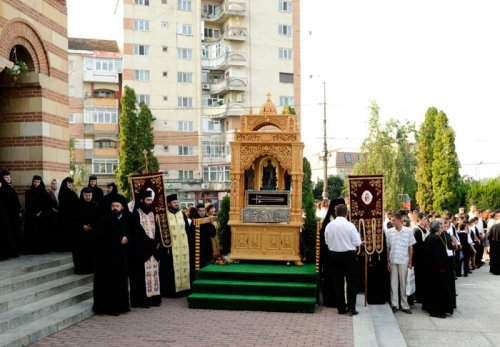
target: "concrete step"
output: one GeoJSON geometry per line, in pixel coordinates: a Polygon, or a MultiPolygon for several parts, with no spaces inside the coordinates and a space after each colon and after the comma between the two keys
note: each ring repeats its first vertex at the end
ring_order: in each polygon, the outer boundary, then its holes
{"type": "Polygon", "coordinates": [[[384,304],[382,305],[370,305],[369,307],[370,315],[372,319],[378,346],[383,347],[406,347],[407,345],[399,326],[389,304],[384,304]]]}
{"type": "Polygon", "coordinates": [[[369,306],[365,307],[364,304],[364,295],[358,294],[357,299],[357,304],[356,309],[360,314],[353,316],[353,325],[354,345],[357,347],[377,347],[378,345],[372,318],[369,306]]]}
{"type": "Polygon", "coordinates": [[[0,312],[4,312],[15,308],[21,306],[36,302],[37,301],[63,292],[86,284],[92,283],[93,279],[93,275],[71,275],[65,277],[41,284],[37,286],[24,289],[14,292],[0,295],[0,312]]]}
{"type": "Polygon", "coordinates": [[[29,304],[21,306],[5,312],[0,313],[0,334],[12,329],[16,329],[24,324],[32,322],[38,319],[43,319],[44,317],[93,297],[93,284],[87,284],[69,290],[29,304]]]}
{"type": "Polygon", "coordinates": [[[93,299],[88,299],[82,302],[46,316],[42,319],[37,320],[8,331],[0,335],[0,346],[11,347],[25,346],[35,342],[49,335],[66,328],[83,320],[93,315],[92,311],[93,299]]]}
{"type": "Polygon", "coordinates": [[[30,287],[37,286],[41,284],[74,274],[74,267],[72,263],[68,263],[60,265],[37,271],[33,271],[0,280],[0,295],[19,291],[30,287]]]}
{"type": "Polygon", "coordinates": [[[0,278],[3,279],[13,277],[27,273],[43,270],[49,268],[72,263],[72,254],[67,252],[65,253],[52,253],[40,255],[24,255],[20,257],[6,260],[0,262],[0,278]]]}

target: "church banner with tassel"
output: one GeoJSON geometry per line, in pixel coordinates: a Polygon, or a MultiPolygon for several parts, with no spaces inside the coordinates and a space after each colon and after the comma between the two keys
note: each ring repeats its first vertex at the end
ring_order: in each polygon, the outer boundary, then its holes
{"type": "Polygon", "coordinates": [[[364,263],[362,267],[364,275],[365,299],[369,303],[381,303],[385,302],[387,293],[385,284],[376,282],[384,282],[387,276],[386,264],[387,256],[385,248],[385,236],[383,230],[383,194],[384,188],[383,175],[348,175],[349,187],[350,219],[359,231],[361,239],[366,242],[359,255],[364,256],[364,263]]]}
{"type": "Polygon", "coordinates": [[[163,177],[163,173],[150,173],[152,174],[131,175],[130,177],[131,185],[133,189],[133,194],[134,204],[139,204],[139,194],[141,191],[149,189],[153,191],[153,204],[158,224],[160,229],[162,241],[165,247],[171,247],[171,239],[168,227],[166,197],[163,177]]]}

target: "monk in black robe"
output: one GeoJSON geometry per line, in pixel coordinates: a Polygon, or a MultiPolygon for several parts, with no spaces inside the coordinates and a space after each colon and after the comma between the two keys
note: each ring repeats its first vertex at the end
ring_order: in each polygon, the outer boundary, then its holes
{"type": "Polygon", "coordinates": [[[9,198],[7,191],[1,188],[7,184],[1,175],[0,177],[0,219],[1,223],[0,232],[0,260],[3,260],[9,257],[14,244],[12,226],[10,220],[10,216],[8,212],[8,208],[9,198]]]}
{"type": "MultiPolygon", "coordinates": [[[[213,246],[213,240],[216,236],[216,230],[215,226],[211,223],[204,223],[200,225],[200,268],[201,268],[214,263],[215,256],[213,246]]],[[[196,206],[198,214],[198,218],[203,218],[207,217],[205,207],[203,204],[199,204],[196,206]]]]}
{"type": "Polygon", "coordinates": [[[97,313],[115,315],[129,311],[128,274],[128,266],[129,226],[128,221],[124,214],[125,206],[120,198],[116,198],[110,200],[110,207],[105,211],[98,224],[97,230],[95,234],[96,246],[96,258],[94,280],[94,303],[93,310],[97,313]]]}
{"type": "MultiPolygon", "coordinates": [[[[93,175],[89,176],[89,182],[87,188],[90,188],[92,191],[92,201],[96,202],[100,206],[103,202],[104,194],[102,189],[101,188],[97,186],[97,177],[96,175],[93,175]]],[[[80,195],[80,199],[82,199],[83,189],[80,195]]]]}
{"type": "Polygon", "coordinates": [[[73,190],[73,180],[71,177],[67,177],[62,181],[58,196],[59,204],[59,214],[57,237],[57,250],[64,252],[71,251],[73,247],[73,237],[76,232],[77,224],[76,217],[79,200],[77,195],[73,190]]]}
{"type": "Polygon", "coordinates": [[[325,217],[323,221],[319,236],[320,238],[320,274],[321,292],[324,306],[331,307],[336,307],[334,285],[334,274],[330,259],[330,252],[326,244],[324,235],[327,224],[334,220],[336,216],[335,211],[335,207],[340,204],[344,204],[345,202],[343,198],[336,198],[331,200],[325,217]]]}
{"type": "Polygon", "coordinates": [[[92,200],[92,190],[87,187],[83,189],[82,198],[78,206],[77,217],[77,227],[75,231],[73,250],[73,258],[76,274],[88,274],[94,272],[95,252],[95,234],[97,226],[101,213],[100,209],[97,203],[92,200]]]}
{"type": "Polygon", "coordinates": [[[496,224],[492,226],[488,232],[488,238],[490,242],[490,272],[495,275],[500,275],[500,221],[499,212],[496,215],[496,224]]]}
{"type": "Polygon", "coordinates": [[[25,196],[25,215],[24,244],[26,253],[39,254],[47,253],[50,249],[49,247],[51,239],[49,235],[50,221],[50,214],[51,204],[50,197],[45,188],[45,184],[40,176],[35,175],[32,180],[32,184],[29,190],[26,191],[25,196]]]}
{"type": "MultiPolygon", "coordinates": [[[[123,195],[119,194],[118,189],[115,183],[113,182],[109,182],[106,186],[108,193],[104,196],[103,201],[102,208],[106,211],[110,210],[111,206],[111,202],[116,200],[117,199],[126,207],[127,205],[128,201],[127,200],[123,195]]],[[[128,218],[129,212],[128,208],[127,208],[125,208],[123,212],[128,218]]]]}
{"type": "Polygon", "coordinates": [[[161,236],[159,227],[155,220],[153,205],[152,191],[147,190],[139,193],[140,202],[135,204],[135,209],[131,217],[130,230],[131,228],[131,249],[130,272],[130,298],[132,307],[143,307],[158,306],[161,304],[160,279],[160,265],[159,261],[160,257],[161,236]]]}
{"type": "Polygon", "coordinates": [[[7,200],[7,214],[8,214],[11,227],[10,228],[10,237],[11,243],[8,247],[8,257],[18,257],[21,250],[21,227],[20,220],[22,209],[17,192],[15,190],[12,186],[11,176],[9,170],[0,172],[2,186],[0,189],[4,190],[5,197],[7,200]]]}
{"type": "Polygon", "coordinates": [[[430,235],[426,237],[424,244],[425,265],[426,277],[427,280],[423,288],[423,298],[422,309],[427,311],[431,317],[446,318],[446,313],[449,308],[450,297],[450,293],[448,275],[448,257],[446,244],[440,236],[441,232],[446,232],[440,220],[434,220],[430,226],[430,235]]]}

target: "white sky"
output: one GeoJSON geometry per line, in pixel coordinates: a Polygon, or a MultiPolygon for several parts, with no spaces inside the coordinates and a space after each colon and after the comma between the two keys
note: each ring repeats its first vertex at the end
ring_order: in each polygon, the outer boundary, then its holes
{"type": "MultiPolygon", "coordinates": [[[[329,150],[340,148],[357,149],[367,133],[368,106],[371,99],[379,104],[382,122],[391,118],[414,120],[419,127],[429,106],[434,106],[448,115],[450,125],[455,129],[457,153],[462,164],[461,173],[479,178],[500,176],[500,158],[494,138],[500,136],[500,111],[496,102],[500,96],[500,4],[499,0],[421,0],[417,1],[397,0],[301,0],[302,87],[302,120],[302,138],[306,145],[305,154],[318,153],[322,147],[323,93],[323,81],[326,81],[326,91],[329,150]]],[[[122,17],[120,12],[114,15],[116,0],[68,0],[68,36],[75,37],[114,39],[121,42],[122,17]]]]}

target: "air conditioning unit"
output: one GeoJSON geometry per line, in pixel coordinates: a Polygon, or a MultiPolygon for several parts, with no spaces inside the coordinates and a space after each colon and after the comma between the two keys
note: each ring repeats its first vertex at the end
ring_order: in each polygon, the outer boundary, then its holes
{"type": "Polygon", "coordinates": [[[202,89],[210,89],[210,84],[208,83],[202,83],[202,89]]]}

